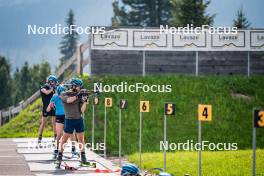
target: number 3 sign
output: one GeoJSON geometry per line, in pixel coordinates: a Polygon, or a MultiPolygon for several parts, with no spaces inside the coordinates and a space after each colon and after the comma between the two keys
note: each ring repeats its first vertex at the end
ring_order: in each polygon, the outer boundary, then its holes
{"type": "Polygon", "coordinates": [[[211,105],[207,105],[199,104],[198,107],[198,120],[201,121],[211,121],[212,119],[212,107],[211,105]]]}
{"type": "Polygon", "coordinates": [[[264,128],[264,110],[254,110],[254,126],[257,128],[264,128]]]}

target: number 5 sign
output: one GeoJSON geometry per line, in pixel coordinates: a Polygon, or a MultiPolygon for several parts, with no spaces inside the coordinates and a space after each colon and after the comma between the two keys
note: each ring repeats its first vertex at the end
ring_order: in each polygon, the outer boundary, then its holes
{"type": "Polygon", "coordinates": [[[175,104],[169,103],[165,103],[164,112],[165,115],[175,115],[175,104]]]}
{"type": "Polygon", "coordinates": [[[149,101],[140,101],[140,112],[149,112],[150,108],[149,101]]]}
{"type": "Polygon", "coordinates": [[[264,128],[264,110],[254,110],[254,126],[257,128],[264,128]]]}
{"type": "Polygon", "coordinates": [[[198,107],[198,120],[201,121],[211,121],[212,119],[212,107],[211,105],[207,105],[199,104],[198,107]]]}

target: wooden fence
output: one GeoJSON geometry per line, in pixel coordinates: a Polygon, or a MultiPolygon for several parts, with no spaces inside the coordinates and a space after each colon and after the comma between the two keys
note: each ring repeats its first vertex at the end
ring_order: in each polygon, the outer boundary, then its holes
{"type": "MultiPolygon", "coordinates": [[[[83,59],[83,54],[86,50],[86,49],[90,47],[90,42],[88,39],[88,41],[84,43],[77,47],[76,53],[56,71],[56,76],[59,77],[64,73],[64,71],[68,69],[72,64],[77,63],[76,73],[78,74],[82,74],[82,71],[85,66],[89,63],[89,58],[83,59]]],[[[40,95],[40,91],[39,90],[37,91],[27,99],[25,101],[21,101],[17,106],[11,106],[2,110],[0,110],[0,126],[10,121],[12,117],[14,117],[15,116],[29,105],[35,101],[40,95]]]]}

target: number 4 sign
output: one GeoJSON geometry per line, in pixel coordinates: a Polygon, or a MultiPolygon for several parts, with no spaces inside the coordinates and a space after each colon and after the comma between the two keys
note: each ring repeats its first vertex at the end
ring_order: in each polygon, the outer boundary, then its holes
{"type": "Polygon", "coordinates": [[[212,107],[211,105],[207,105],[199,104],[198,107],[198,120],[201,121],[211,121],[212,119],[212,107]]]}

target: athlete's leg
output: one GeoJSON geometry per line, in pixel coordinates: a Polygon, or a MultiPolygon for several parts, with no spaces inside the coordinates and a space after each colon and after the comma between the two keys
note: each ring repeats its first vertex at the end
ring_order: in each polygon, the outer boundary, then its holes
{"type": "Polygon", "coordinates": [[[59,151],[58,155],[57,160],[56,162],[61,163],[63,155],[64,147],[64,145],[67,141],[70,135],[69,133],[65,133],[64,131],[62,138],[61,136],[61,140],[59,146],[59,151]]]}
{"type": "Polygon", "coordinates": [[[61,141],[59,145],[59,152],[62,153],[63,153],[64,149],[63,145],[66,143],[71,134],[67,133],[64,132],[62,137],[61,140],[61,141]]]}
{"type": "Polygon", "coordinates": [[[75,133],[73,132],[74,133],[70,135],[70,139],[72,144],[72,153],[75,154],[76,153],[76,149],[75,145],[76,145],[75,133]]]}
{"type": "Polygon", "coordinates": [[[56,123],[56,117],[54,116],[52,116],[52,125],[54,134],[54,138],[56,141],[57,136],[56,123]]]}
{"type": "Polygon", "coordinates": [[[63,134],[63,132],[64,124],[60,123],[56,123],[56,133],[57,135],[56,140],[57,144],[56,142],[57,146],[56,144],[57,148],[59,148],[59,143],[61,138],[63,134]]]}
{"type": "Polygon", "coordinates": [[[84,132],[80,132],[82,133],[76,133],[77,135],[78,142],[80,151],[83,152],[85,151],[85,147],[84,136],[84,132]]]}
{"type": "Polygon", "coordinates": [[[84,132],[80,132],[82,133],[76,133],[78,141],[80,152],[81,150],[81,161],[83,164],[87,163],[87,161],[85,153],[85,147],[84,136],[84,132]]]}
{"type": "Polygon", "coordinates": [[[71,134],[73,133],[74,129],[72,125],[73,122],[69,119],[65,119],[64,124],[64,132],[59,145],[59,152],[57,160],[59,163],[62,159],[62,157],[64,149],[64,145],[67,141],[71,134]]]}
{"type": "Polygon", "coordinates": [[[47,122],[47,117],[42,116],[41,121],[41,123],[38,134],[38,141],[41,142],[42,138],[42,136],[45,126],[47,122]]]}
{"type": "Polygon", "coordinates": [[[81,151],[81,161],[82,163],[86,163],[87,161],[85,153],[85,148],[84,133],[84,123],[83,118],[81,118],[77,120],[76,123],[75,130],[77,137],[78,142],[80,151],[81,151]]]}

